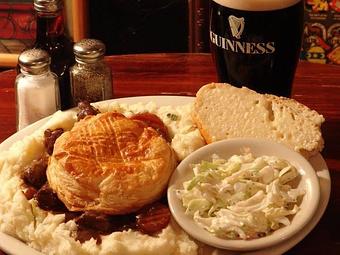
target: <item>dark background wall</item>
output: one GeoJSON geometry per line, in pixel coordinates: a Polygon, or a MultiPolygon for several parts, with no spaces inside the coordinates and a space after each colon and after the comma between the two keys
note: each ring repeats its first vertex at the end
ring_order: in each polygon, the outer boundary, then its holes
{"type": "Polygon", "coordinates": [[[90,37],[101,39],[107,45],[107,54],[114,54],[166,52],[188,52],[188,0],[115,0],[113,1],[89,1],[89,29],[90,37]]]}

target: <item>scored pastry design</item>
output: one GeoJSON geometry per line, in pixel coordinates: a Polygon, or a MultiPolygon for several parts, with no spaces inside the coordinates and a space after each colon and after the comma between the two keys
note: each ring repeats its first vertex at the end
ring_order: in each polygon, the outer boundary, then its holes
{"type": "Polygon", "coordinates": [[[47,178],[50,186],[70,211],[96,211],[111,214],[123,214],[135,211],[147,204],[154,202],[162,196],[170,176],[176,165],[176,156],[170,145],[162,138],[158,132],[141,121],[130,119],[119,113],[109,112],[93,116],[89,116],[74,125],[71,130],[62,134],[56,141],[47,171],[47,178]]]}

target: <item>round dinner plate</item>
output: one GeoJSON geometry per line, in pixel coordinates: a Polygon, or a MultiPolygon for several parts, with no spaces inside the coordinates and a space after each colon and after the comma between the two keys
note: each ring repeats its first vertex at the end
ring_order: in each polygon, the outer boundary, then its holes
{"type": "MultiPolygon", "coordinates": [[[[201,250],[203,255],[228,255],[237,254],[260,255],[275,255],[284,253],[293,247],[303,239],[316,226],[323,214],[327,206],[329,199],[331,186],[330,175],[326,163],[320,153],[309,159],[309,161],[315,170],[318,177],[320,185],[320,199],[318,208],[311,220],[303,229],[289,239],[272,247],[250,252],[235,252],[224,250],[220,250],[207,246],[203,246],[201,250]]],[[[120,103],[126,103],[128,104],[154,102],[159,106],[171,105],[176,106],[193,102],[194,97],[176,96],[146,96],[142,97],[132,97],[108,100],[107,102],[116,101],[120,103]]],[[[32,249],[20,241],[10,236],[0,232],[0,248],[7,253],[14,255],[41,255],[41,253],[32,249]]],[[[47,117],[21,130],[10,137],[0,144],[0,153],[10,148],[13,143],[32,133],[46,122],[51,117],[47,117]]]]}

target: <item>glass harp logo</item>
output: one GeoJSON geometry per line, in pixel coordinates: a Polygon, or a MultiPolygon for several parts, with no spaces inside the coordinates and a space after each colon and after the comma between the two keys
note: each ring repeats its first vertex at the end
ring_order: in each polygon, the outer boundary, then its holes
{"type": "MultiPolygon", "coordinates": [[[[211,43],[216,45],[218,47],[235,53],[252,54],[258,55],[263,54],[271,54],[275,52],[275,42],[271,41],[267,42],[252,42],[240,40],[245,28],[245,18],[243,17],[239,18],[235,16],[231,15],[228,18],[228,22],[230,27],[231,33],[233,38],[224,37],[215,33],[214,31],[210,30],[210,39],[211,43]]],[[[224,35],[228,35],[227,31],[224,35]]],[[[246,35],[242,37],[247,38],[246,35]]],[[[248,37],[251,38],[253,37],[248,37]]]]}
{"type": "Polygon", "coordinates": [[[245,23],[245,21],[243,17],[242,18],[238,18],[232,15],[231,14],[228,18],[229,23],[232,34],[232,36],[238,39],[240,39],[244,29],[245,23]]]}

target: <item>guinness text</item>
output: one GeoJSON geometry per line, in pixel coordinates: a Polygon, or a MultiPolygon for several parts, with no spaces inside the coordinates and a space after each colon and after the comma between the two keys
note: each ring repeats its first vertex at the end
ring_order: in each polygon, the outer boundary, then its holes
{"type": "Polygon", "coordinates": [[[210,32],[210,38],[211,42],[217,46],[226,50],[238,53],[251,54],[271,54],[275,52],[275,43],[273,42],[245,42],[234,40],[229,39],[218,35],[211,31],[210,32]]]}

